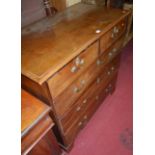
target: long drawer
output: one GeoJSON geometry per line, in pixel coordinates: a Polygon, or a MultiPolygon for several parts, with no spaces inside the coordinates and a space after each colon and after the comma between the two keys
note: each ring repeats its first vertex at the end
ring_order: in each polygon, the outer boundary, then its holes
{"type": "Polygon", "coordinates": [[[115,88],[116,76],[114,76],[110,82],[105,86],[106,87],[102,89],[94,94],[94,95],[91,99],[91,103],[87,105],[87,106],[83,112],[80,117],[76,122],[77,123],[72,124],[72,125],[68,131],[64,134],[65,136],[65,142],[68,144],[72,143],[73,139],[74,140],[76,136],[80,131],[86,124],[91,117],[97,109],[100,104],[101,103],[102,103],[105,98],[108,94],[110,94],[113,89],[114,86],[115,88]],[[109,91],[106,90],[108,89],[109,91]]]}
{"type": "MultiPolygon", "coordinates": [[[[80,116],[83,111],[85,111],[85,109],[88,105],[89,104],[93,101],[92,98],[96,92],[99,93],[105,86],[110,80],[117,72],[119,64],[119,59],[120,59],[119,57],[115,59],[116,60],[106,66],[105,68],[101,73],[101,74],[96,77],[94,82],[93,83],[84,93],[78,100],[70,109],[69,111],[65,113],[65,114],[61,120],[62,128],[63,126],[63,131],[65,132],[70,128],[70,124],[74,124],[76,121],[80,116]],[[70,117],[71,116],[73,117],[70,117]]],[[[98,100],[98,96],[96,96],[97,101],[98,100]]]]}
{"type": "Polygon", "coordinates": [[[113,44],[121,35],[123,35],[126,29],[126,18],[122,20],[109,31],[103,36],[101,37],[100,42],[100,54],[101,54],[113,44]]]}
{"type": "Polygon", "coordinates": [[[59,71],[52,77],[47,81],[49,88],[49,89],[51,93],[53,98],[57,97],[60,93],[64,91],[76,78],[80,75],[95,61],[98,56],[99,44],[99,42],[96,42],[90,46],[83,52],[73,60],[69,63],[62,69],[59,71]]]}

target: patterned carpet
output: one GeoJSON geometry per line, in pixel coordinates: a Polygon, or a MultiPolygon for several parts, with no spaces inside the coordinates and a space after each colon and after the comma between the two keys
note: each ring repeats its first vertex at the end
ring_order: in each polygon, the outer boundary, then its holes
{"type": "Polygon", "coordinates": [[[128,45],[122,50],[123,52],[119,73],[117,85],[116,89],[112,96],[107,97],[104,103],[99,108],[91,119],[83,130],[79,134],[75,140],[73,149],[71,150],[69,154],[65,153],[67,155],[132,155],[132,142],[133,138],[132,127],[132,102],[133,95],[132,92],[133,87],[132,85],[133,81],[132,77],[133,73],[133,67],[132,69],[133,61],[133,48],[132,50],[133,44],[131,40],[128,45]]]}

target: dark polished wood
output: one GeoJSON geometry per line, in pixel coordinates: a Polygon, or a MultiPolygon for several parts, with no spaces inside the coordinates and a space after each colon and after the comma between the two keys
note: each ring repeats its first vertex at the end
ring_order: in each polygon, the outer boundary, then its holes
{"type": "Polygon", "coordinates": [[[122,10],[83,4],[79,3],[54,16],[54,18],[45,18],[23,29],[22,30],[22,86],[52,107],[51,115],[56,125],[56,129],[54,132],[61,146],[66,149],[69,150],[73,144],[75,137],[85,125],[106,97],[114,91],[118,72],[122,46],[126,32],[127,21],[130,11],[126,11],[122,10]]]}
{"type": "Polygon", "coordinates": [[[39,141],[37,145],[30,151],[28,155],[60,155],[61,153],[60,154],[60,149],[58,145],[52,132],[50,131],[48,131],[48,132],[41,141],[39,141]]]}
{"type": "Polygon", "coordinates": [[[22,95],[21,93],[22,103],[22,107],[21,112],[22,110],[21,130],[21,154],[24,155],[29,154],[38,155],[38,152],[46,153],[46,155],[52,155],[50,154],[56,155],[60,155],[61,151],[56,141],[55,137],[52,133],[52,128],[54,125],[53,121],[52,120],[49,115],[50,107],[46,105],[42,102],[33,96],[29,94],[29,93],[22,89],[22,95]],[[50,141],[50,144],[48,144],[48,141],[50,141]]]}

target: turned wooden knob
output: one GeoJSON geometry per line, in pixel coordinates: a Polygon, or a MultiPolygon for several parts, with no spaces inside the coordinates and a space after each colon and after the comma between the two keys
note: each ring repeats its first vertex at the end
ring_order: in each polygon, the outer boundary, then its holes
{"type": "Polygon", "coordinates": [[[103,65],[103,61],[99,60],[98,59],[96,63],[99,67],[102,63],[103,65]]]}
{"type": "Polygon", "coordinates": [[[81,83],[83,85],[85,85],[86,81],[85,83],[85,80],[82,80],[81,83]]]}
{"type": "Polygon", "coordinates": [[[99,98],[98,94],[95,98],[97,101],[99,98]]]}
{"type": "Polygon", "coordinates": [[[76,110],[76,111],[80,111],[81,107],[79,105],[76,110]]]}
{"type": "Polygon", "coordinates": [[[113,72],[115,68],[112,66],[111,69],[113,72]]]}
{"type": "Polygon", "coordinates": [[[112,51],[111,53],[110,51],[108,55],[110,56],[108,57],[110,57],[114,56],[113,55],[112,51]]]}
{"type": "Polygon", "coordinates": [[[101,79],[98,77],[96,81],[98,83],[100,83],[101,79]]]}
{"type": "Polygon", "coordinates": [[[114,49],[111,51],[115,53],[117,50],[116,48],[112,48],[114,49]]]}
{"type": "Polygon", "coordinates": [[[82,103],[87,103],[87,99],[86,99],[82,101],[84,102],[82,103]]]}
{"type": "Polygon", "coordinates": [[[86,114],[84,117],[85,120],[88,118],[86,114]]]}
{"type": "Polygon", "coordinates": [[[82,124],[82,122],[80,122],[79,121],[78,126],[81,126],[82,124]]]}

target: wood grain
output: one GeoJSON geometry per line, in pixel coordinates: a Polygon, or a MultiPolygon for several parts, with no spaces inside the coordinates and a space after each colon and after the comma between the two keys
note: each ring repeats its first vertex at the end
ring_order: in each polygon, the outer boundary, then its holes
{"type": "Polygon", "coordinates": [[[99,8],[96,6],[91,6],[84,4],[77,4],[68,9],[61,13],[60,13],[53,18],[46,18],[34,24],[22,29],[22,74],[37,82],[41,84],[46,80],[52,75],[60,69],[67,63],[75,57],[88,46],[96,40],[108,30],[114,26],[118,22],[130,13],[127,11],[123,14],[121,10],[115,9],[99,8]],[[96,30],[100,29],[102,33],[96,34],[96,30]],[[88,10],[81,14],[83,9],[88,10]],[[90,9],[84,9],[88,7],[90,9]]]}
{"type": "MultiPolygon", "coordinates": [[[[116,57],[117,58],[106,66],[104,70],[102,68],[102,71],[97,75],[95,79],[88,89],[84,92],[82,96],[79,97],[78,101],[73,104],[75,105],[70,106],[70,107],[69,111],[67,111],[61,120],[61,124],[63,127],[63,132],[65,133],[72,125],[73,124],[77,121],[83,112],[86,111],[86,107],[93,101],[92,97],[93,98],[97,96],[99,97],[101,92],[111,80],[112,78],[116,77],[115,74],[116,76],[119,67],[120,55],[116,57]],[[116,69],[113,71],[111,71],[112,66],[113,67],[116,69]],[[110,70],[110,76],[108,73],[110,70]],[[71,116],[73,117],[70,117],[71,116]]],[[[99,98],[96,100],[100,100],[99,98]]]]}
{"type": "Polygon", "coordinates": [[[101,87],[103,88],[99,90],[101,91],[98,91],[92,96],[91,101],[86,107],[83,111],[80,116],[75,122],[75,123],[71,125],[69,129],[65,134],[65,141],[68,145],[75,139],[77,135],[86,124],[91,118],[94,113],[97,109],[99,105],[99,103],[103,102],[106,96],[109,95],[110,91],[109,89],[109,92],[106,92],[106,88],[109,88],[109,84],[112,88],[114,83],[115,84],[112,80],[117,78],[114,76],[113,77],[105,87],[101,87]],[[97,101],[96,96],[98,96],[98,100],[97,101]]]}
{"type": "Polygon", "coordinates": [[[31,95],[29,93],[22,89],[21,94],[22,92],[21,97],[22,107],[21,111],[22,115],[21,120],[22,124],[21,122],[21,129],[22,135],[23,137],[26,133],[27,132],[40,121],[43,117],[49,113],[50,109],[50,107],[49,107],[42,102],[38,99],[31,95]]]}
{"type": "Polygon", "coordinates": [[[22,84],[27,90],[43,100],[52,107],[51,116],[56,124],[54,132],[62,146],[68,150],[70,150],[76,136],[89,120],[100,104],[101,104],[108,94],[112,94],[115,89],[115,83],[116,83],[119,66],[122,45],[126,31],[126,24],[130,11],[125,11],[118,9],[99,7],[91,5],[82,4],[80,3],[69,8],[62,12],[57,14],[54,18],[46,18],[31,25],[22,30],[22,78],[22,84]],[[79,65],[77,59],[83,59],[84,63],[79,65]],[[111,38],[112,32],[117,32],[112,39],[111,38]],[[74,66],[78,67],[74,71],[72,70],[74,66]],[[86,98],[88,101],[86,105],[84,101],[86,98]],[[78,107],[82,108],[77,113],[78,107]]]}
{"type": "Polygon", "coordinates": [[[99,46],[99,42],[96,42],[89,47],[83,52],[74,59],[52,77],[48,80],[48,85],[51,93],[54,99],[56,97],[68,87],[71,83],[87,70],[90,65],[95,61],[98,56],[99,46]],[[76,70],[74,72],[70,71],[74,68],[76,68],[76,70]],[[81,63],[82,60],[83,62],[83,64],[79,64],[81,63]],[[71,78],[68,78],[69,77],[71,78]]]}

